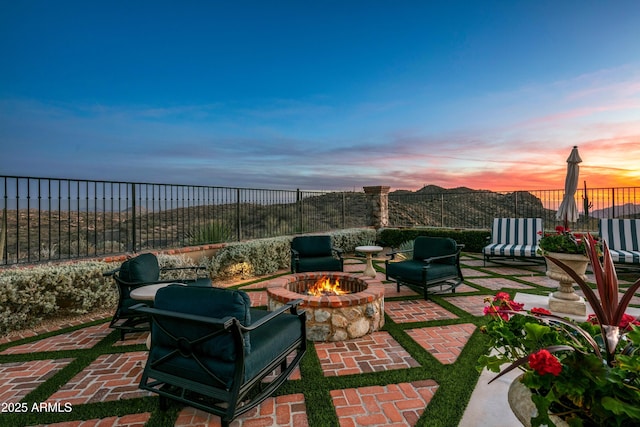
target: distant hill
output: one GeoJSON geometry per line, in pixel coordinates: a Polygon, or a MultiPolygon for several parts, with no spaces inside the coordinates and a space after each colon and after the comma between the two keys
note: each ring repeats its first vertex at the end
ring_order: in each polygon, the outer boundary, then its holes
{"type": "Polygon", "coordinates": [[[596,210],[589,212],[589,216],[594,218],[629,217],[637,217],[640,213],[640,205],[631,203],[628,203],[623,205],[615,206],[615,216],[614,213],[614,209],[610,207],[608,208],[596,210]]]}

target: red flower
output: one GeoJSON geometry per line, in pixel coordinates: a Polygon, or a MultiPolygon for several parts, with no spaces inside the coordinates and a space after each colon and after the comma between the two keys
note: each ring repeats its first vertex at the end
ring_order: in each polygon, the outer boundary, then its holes
{"type": "Polygon", "coordinates": [[[548,310],[543,308],[537,307],[535,307],[531,309],[531,313],[534,314],[549,315],[553,314],[548,310]]]}
{"type": "Polygon", "coordinates": [[[502,301],[506,302],[510,301],[510,297],[508,293],[504,292],[498,292],[494,298],[494,302],[502,302],[502,301]]]}
{"type": "Polygon", "coordinates": [[[509,315],[498,308],[494,306],[485,306],[483,310],[484,315],[497,316],[501,317],[503,320],[508,321],[509,319],[509,315]]]}
{"type": "Polygon", "coordinates": [[[570,232],[569,231],[568,227],[565,231],[565,228],[563,226],[559,225],[555,227],[555,229],[558,234],[563,234],[566,230],[566,232],[570,232]]]}
{"type": "Polygon", "coordinates": [[[522,311],[524,306],[524,303],[518,303],[514,301],[509,301],[508,304],[509,309],[515,311],[522,311]]]}
{"type": "Polygon", "coordinates": [[[622,317],[619,326],[622,330],[629,328],[630,325],[640,325],[640,321],[635,317],[631,315],[625,313],[622,317]]]}
{"type": "Polygon", "coordinates": [[[547,350],[543,349],[539,351],[528,356],[528,360],[530,367],[534,370],[540,375],[551,374],[555,376],[559,376],[562,370],[562,366],[558,359],[547,350]]]}
{"type": "MultiPolygon", "coordinates": [[[[623,330],[627,329],[631,325],[640,325],[640,321],[635,316],[624,313],[622,317],[618,326],[623,330]]],[[[590,314],[586,320],[594,325],[599,324],[599,320],[595,314],[590,314]]]]}

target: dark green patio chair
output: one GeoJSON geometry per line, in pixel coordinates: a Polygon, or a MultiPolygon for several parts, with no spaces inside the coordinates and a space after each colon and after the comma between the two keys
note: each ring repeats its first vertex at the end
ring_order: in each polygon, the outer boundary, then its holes
{"type": "Polygon", "coordinates": [[[110,328],[117,329],[121,331],[121,339],[124,340],[127,333],[149,331],[148,317],[132,311],[130,307],[140,302],[131,298],[130,294],[132,290],[144,286],[157,283],[180,283],[199,286],[211,286],[211,280],[206,277],[198,277],[198,271],[204,267],[188,267],[160,268],[156,256],[151,253],[144,253],[123,262],[119,268],[104,273],[103,275],[112,277],[117,285],[119,296],[117,307],[110,324],[110,328]],[[177,275],[179,271],[189,271],[189,278],[182,278],[160,279],[163,273],[170,272],[177,275]]]}
{"type": "Polygon", "coordinates": [[[327,235],[320,236],[302,236],[294,237],[291,244],[291,273],[321,271],[343,271],[343,251],[339,248],[332,247],[331,237],[327,235]]]}
{"type": "Polygon", "coordinates": [[[293,301],[273,312],[250,308],[251,303],[247,294],[242,291],[226,289],[168,285],[157,292],[153,308],[137,305],[133,309],[142,314],[150,316],[152,320],[150,352],[141,379],[140,388],[159,394],[161,409],[166,409],[172,400],[221,416],[223,426],[227,426],[233,419],[260,404],[285,382],[306,352],[306,319],[304,311],[298,311],[297,306],[302,300],[293,301]],[[275,378],[265,376],[276,373],[275,378]]]}
{"type": "Polygon", "coordinates": [[[415,239],[412,258],[402,261],[393,262],[397,254],[410,251],[394,251],[388,254],[391,258],[385,261],[386,273],[386,279],[396,281],[398,293],[402,284],[415,289],[424,294],[424,298],[428,300],[428,289],[439,287],[438,292],[455,291],[456,287],[464,281],[460,265],[460,254],[464,245],[458,244],[452,239],[448,238],[419,236],[415,239]]]}

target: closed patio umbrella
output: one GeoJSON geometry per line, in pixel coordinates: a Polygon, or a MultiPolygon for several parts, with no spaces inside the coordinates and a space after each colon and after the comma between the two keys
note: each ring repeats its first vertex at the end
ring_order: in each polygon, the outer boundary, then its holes
{"type": "Polygon", "coordinates": [[[566,230],[568,227],[568,222],[575,222],[579,216],[576,202],[575,201],[575,194],[577,189],[579,177],[579,163],[582,162],[578,152],[578,147],[574,146],[567,160],[567,173],[565,181],[565,191],[563,199],[556,214],[556,219],[562,219],[566,230]]]}

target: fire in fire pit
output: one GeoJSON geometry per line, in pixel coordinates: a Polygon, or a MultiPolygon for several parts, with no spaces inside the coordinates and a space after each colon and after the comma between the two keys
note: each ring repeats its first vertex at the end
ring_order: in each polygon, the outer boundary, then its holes
{"type": "Polygon", "coordinates": [[[340,282],[338,278],[334,279],[333,284],[329,277],[324,276],[313,285],[307,289],[307,295],[318,296],[343,295],[349,293],[348,291],[342,290],[340,286],[340,282]]]}

